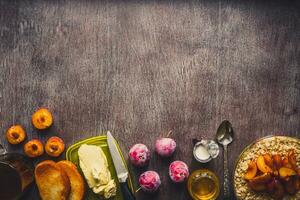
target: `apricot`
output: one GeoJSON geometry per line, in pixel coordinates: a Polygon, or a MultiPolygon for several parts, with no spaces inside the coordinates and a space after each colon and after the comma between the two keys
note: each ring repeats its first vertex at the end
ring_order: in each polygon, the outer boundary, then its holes
{"type": "Polygon", "coordinates": [[[274,163],[272,157],[269,153],[267,153],[263,155],[265,163],[272,169],[274,168],[274,163]]]}
{"type": "Polygon", "coordinates": [[[39,140],[35,139],[28,141],[24,146],[24,151],[27,156],[32,158],[37,157],[43,154],[44,153],[44,149],[43,145],[39,140]]]}
{"type": "Polygon", "coordinates": [[[278,154],[276,154],[272,156],[273,161],[274,165],[274,169],[279,170],[282,166],[282,159],[280,155],[278,154]]]}
{"type": "Polygon", "coordinates": [[[294,150],[290,150],[288,153],[288,160],[292,168],[295,169],[297,168],[297,164],[295,152],[294,150]]]}
{"type": "Polygon", "coordinates": [[[53,118],[51,113],[48,109],[44,108],[39,108],[32,116],[32,122],[35,128],[40,129],[40,130],[49,128],[52,124],[53,122],[53,118]]]}
{"type": "Polygon", "coordinates": [[[256,176],[257,170],[257,166],[255,161],[251,161],[248,165],[247,171],[245,175],[244,174],[244,179],[248,180],[252,179],[256,176]]]}
{"type": "Polygon", "coordinates": [[[262,155],[258,157],[257,160],[257,166],[260,171],[264,173],[272,173],[273,171],[265,162],[264,155],[263,157],[262,155]]]}
{"type": "Polygon", "coordinates": [[[257,176],[252,179],[251,180],[252,183],[255,184],[264,184],[270,181],[271,181],[272,177],[271,174],[268,173],[264,173],[264,174],[257,176]]]}
{"type": "Polygon", "coordinates": [[[6,137],[9,143],[12,144],[18,144],[24,141],[26,137],[26,133],[24,129],[23,130],[22,126],[18,125],[13,125],[15,126],[12,126],[8,129],[6,133],[6,137]]]}
{"type": "Polygon", "coordinates": [[[295,171],[295,170],[285,167],[281,167],[279,170],[279,174],[281,178],[286,179],[288,177],[292,176],[297,175],[295,171]]]}
{"type": "Polygon", "coordinates": [[[54,157],[58,157],[63,152],[65,148],[65,145],[62,139],[58,137],[54,136],[54,137],[49,138],[46,143],[45,148],[46,153],[50,156],[54,157]]]}

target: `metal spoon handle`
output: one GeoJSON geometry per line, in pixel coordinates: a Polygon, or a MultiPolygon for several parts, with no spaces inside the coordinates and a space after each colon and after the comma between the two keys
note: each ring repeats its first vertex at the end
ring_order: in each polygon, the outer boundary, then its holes
{"type": "Polygon", "coordinates": [[[228,161],[228,156],[227,145],[224,145],[224,180],[223,184],[224,188],[224,199],[226,200],[230,200],[230,193],[229,182],[229,178],[228,161]]]}

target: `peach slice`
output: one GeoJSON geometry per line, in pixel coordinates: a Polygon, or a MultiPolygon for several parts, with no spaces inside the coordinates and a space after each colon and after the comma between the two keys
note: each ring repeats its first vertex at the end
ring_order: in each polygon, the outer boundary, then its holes
{"type": "Polygon", "coordinates": [[[18,144],[24,141],[26,137],[26,133],[24,129],[23,130],[22,126],[18,125],[13,125],[15,126],[12,126],[8,129],[6,133],[6,137],[9,143],[12,144],[18,144]]]}
{"type": "Polygon", "coordinates": [[[279,170],[279,174],[281,178],[285,179],[291,176],[297,175],[296,174],[295,170],[285,167],[281,167],[279,170]]]}
{"type": "Polygon", "coordinates": [[[274,169],[279,170],[282,166],[282,159],[280,155],[278,154],[276,154],[272,156],[274,165],[274,169]]]}
{"type": "Polygon", "coordinates": [[[264,173],[264,174],[257,176],[252,179],[251,180],[252,183],[255,184],[264,184],[270,181],[271,181],[272,177],[270,173],[264,173]]]}
{"type": "Polygon", "coordinates": [[[39,140],[35,139],[28,141],[24,146],[24,151],[27,156],[32,158],[37,157],[43,154],[44,153],[44,149],[43,145],[39,140]]]}
{"type": "Polygon", "coordinates": [[[288,160],[293,169],[296,169],[297,167],[295,151],[294,150],[290,150],[288,153],[288,160]]]}
{"type": "Polygon", "coordinates": [[[256,176],[257,170],[257,166],[255,161],[251,161],[248,165],[247,171],[245,175],[244,174],[244,179],[248,180],[252,179],[256,176]]]}
{"type": "Polygon", "coordinates": [[[48,109],[44,108],[39,108],[32,116],[32,122],[35,128],[40,129],[40,130],[48,128],[52,125],[53,121],[53,118],[51,113],[48,109]]]}
{"type": "Polygon", "coordinates": [[[46,153],[50,156],[54,157],[58,157],[63,152],[65,148],[65,145],[62,139],[58,137],[54,136],[54,137],[49,138],[46,143],[45,148],[46,153]]]}
{"type": "Polygon", "coordinates": [[[257,160],[257,166],[260,171],[264,173],[272,173],[273,171],[265,162],[264,155],[263,157],[262,155],[258,157],[257,160]]]}
{"type": "Polygon", "coordinates": [[[265,163],[272,169],[274,168],[274,163],[272,157],[269,153],[267,153],[263,155],[265,163]]]}

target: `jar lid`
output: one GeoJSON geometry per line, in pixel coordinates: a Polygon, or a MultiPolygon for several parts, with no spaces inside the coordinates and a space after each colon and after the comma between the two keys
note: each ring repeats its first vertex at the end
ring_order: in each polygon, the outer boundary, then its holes
{"type": "Polygon", "coordinates": [[[194,144],[193,154],[195,159],[200,162],[202,163],[206,163],[215,158],[219,155],[219,147],[217,143],[213,140],[206,140],[202,139],[195,143],[194,144]]]}

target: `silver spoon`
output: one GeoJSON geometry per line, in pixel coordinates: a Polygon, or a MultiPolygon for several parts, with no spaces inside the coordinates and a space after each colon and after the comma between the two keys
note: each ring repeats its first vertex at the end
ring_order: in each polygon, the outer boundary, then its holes
{"type": "Polygon", "coordinates": [[[224,183],[223,181],[224,187],[224,199],[229,200],[230,198],[229,178],[228,159],[228,154],[227,147],[233,140],[233,131],[232,126],[230,122],[226,120],[224,120],[220,125],[217,131],[216,136],[217,142],[223,146],[224,150],[224,183]]]}

